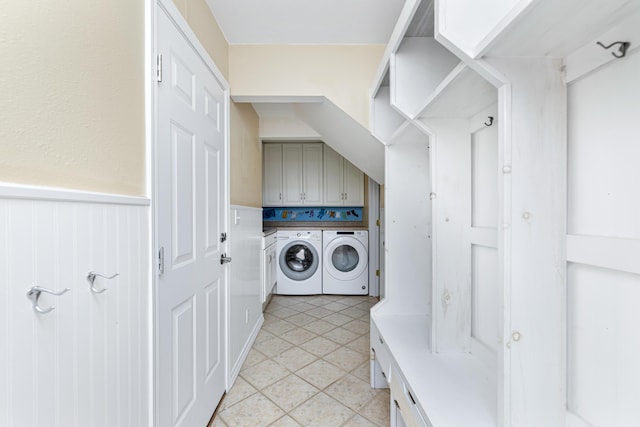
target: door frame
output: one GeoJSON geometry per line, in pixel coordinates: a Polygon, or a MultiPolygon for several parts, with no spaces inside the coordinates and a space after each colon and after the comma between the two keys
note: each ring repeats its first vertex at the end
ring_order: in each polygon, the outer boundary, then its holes
{"type": "Polygon", "coordinates": [[[368,200],[369,258],[369,296],[377,297],[381,297],[380,282],[380,274],[382,274],[380,263],[380,249],[379,245],[380,237],[380,229],[382,222],[380,208],[380,185],[368,176],[367,196],[368,200]]]}
{"type": "MultiPolygon", "coordinates": [[[[157,302],[158,244],[157,240],[158,230],[158,221],[157,202],[158,198],[157,153],[156,146],[158,121],[157,116],[158,89],[157,74],[158,69],[157,56],[157,19],[158,7],[163,9],[203,61],[224,89],[224,115],[223,119],[225,126],[224,145],[225,149],[224,160],[225,171],[222,196],[226,206],[222,223],[225,230],[229,230],[229,222],[231,206],[230,201],[229,169],[230,165],[230,85],[175,5],[172,0],[145,0],[145,106],[146,156],[146,193],[151,201],[150,220],[151,251],[150,258],[149,282],[151,286],[149,294],[150,300],[149,320],[151,327],[149,337],[149,345],[152,350],[152,359],[149,365],[149,389],[147,395],[151,400],[149,406],[149,419],[152,426],[157,425],[158,407],[157,403],[158,365],[157,337],[159,333],[157,318],[157,302]]],[[[229,318],[229,269],[224,269],[224,276],[222,288],[224,293],[223,303],[225,308],[224,323],[222,327],[224,347],[225,390],[228,391],[229,381],[229,336],[228,332],[229,318]]]]}

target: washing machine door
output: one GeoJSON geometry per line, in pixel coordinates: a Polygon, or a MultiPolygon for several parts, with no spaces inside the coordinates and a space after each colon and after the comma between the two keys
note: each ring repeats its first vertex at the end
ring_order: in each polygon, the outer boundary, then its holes
{"type": "Polygon", "coordinates": [[[337,237],[331,241],[326,245],[324,253],[325,265],[326,271],[338,280],[351,280],[360,276],[367,267],[368,263],[368,257],[366,248],[361,242],[351,237],[337,237]]]}
{"type": "Polygon", "coordinates": [[[283,274],[289,278],[296,281],[302,281],[311,277],[317,270],[319,266],[319,257],[315,248],[307,242],[303,241],[292,241],[285,245],[280,253],[279,262],[280,268],[283,274]]]}

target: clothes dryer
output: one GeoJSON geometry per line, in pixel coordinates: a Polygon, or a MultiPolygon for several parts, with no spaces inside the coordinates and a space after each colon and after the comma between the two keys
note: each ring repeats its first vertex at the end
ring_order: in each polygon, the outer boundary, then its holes
{"type": "Polygon", "coordinates": [[[277,276],[276,293],[283,295],[303,295],[322,294],[322,232],[318,230],[277,230],[277,276]]]}
{"type": "Polygon", "coordinates": [[[368,230],[324,230],[323,235],[323,294],[368,295],[368,230]]]}

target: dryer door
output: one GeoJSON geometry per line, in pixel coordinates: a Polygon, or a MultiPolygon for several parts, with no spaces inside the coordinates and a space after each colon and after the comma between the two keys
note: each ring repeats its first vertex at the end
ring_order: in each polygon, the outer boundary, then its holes
{"type": "Polygon", "coordinates": [[[279,257],[279,263],[282,273],[292,280],[301,281],[308,279],[316,272],[319,266],[319,257],[315,248],[307,242],[303,241],[292,241],[285,246],[282,250],[279,257]]]}
{"type": "Polygon", "coordinates": [[[335,278],[339,280],[351,280],[357,278],[367,268],[368,262],[368,255],[365,246],[359,241],[351,237],[337,237],[326,245],[324,253],[325,267],[328,273],[335,278]]]}

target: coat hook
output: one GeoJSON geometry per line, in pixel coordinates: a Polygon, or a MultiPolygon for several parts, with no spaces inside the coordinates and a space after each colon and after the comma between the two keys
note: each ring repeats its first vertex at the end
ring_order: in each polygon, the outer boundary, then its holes
{"type": "Polygon", "coordinates": [[[492,126],[492,125],[494,121],[494,117],[492,116],[488,116],[489,122],[484,122],[484,125],[487,126],[492,126]]]}
{"type": "Polygon", "coordinates": [[[606,46],[602,43],[598,41],[597,44],[601,46],[603,48],[608,50],[614,46],[619,44],[620,46],[618,50],[620,54],[616,54],[616,52],[611,52],[614,57],[618,58],[622,58],[626,56],[627,51],[630,46],[630,42],[626,42],[618,41],[614,42],[607,46],[606,46]]]}
{"type": "Polygon", "coordinates": [[[92,292],[97,294],[105,292],[108,289],[104,288],[100,290],[99,290],[94,287],[94,282],[97,276],[102,277],[106,279],[112,279],[119,275],[119,273],[115,273],[114,275],[108,276],[104,274],[98,272],[92,271],[90,271],[87,275],[86,277],[90,285],[90,289],[92,292]]]}
{"type": "Polygon", "coordinates": [[[46,309],[41,308],[38,303],[41,293],[47,293],[51,294],[55,296],[60,296],[71,290],[70,288],[66,288],[61,291],[55,291],[37,286],[32,286],[26,294],[29,299],[31,299],[34,311],[38,313],[45,314],[50,312],[56,308],[52,306],[46,309]]]}

